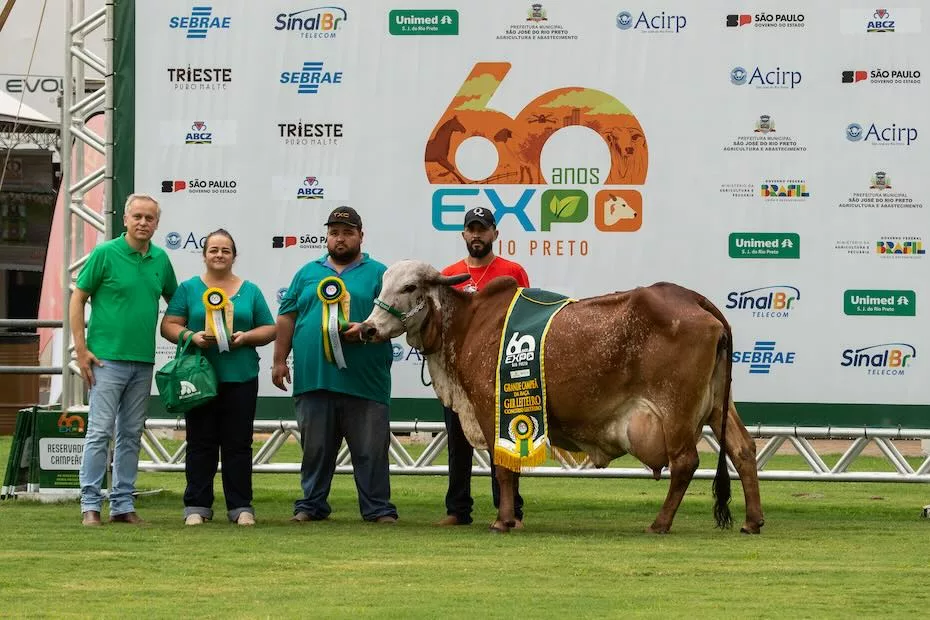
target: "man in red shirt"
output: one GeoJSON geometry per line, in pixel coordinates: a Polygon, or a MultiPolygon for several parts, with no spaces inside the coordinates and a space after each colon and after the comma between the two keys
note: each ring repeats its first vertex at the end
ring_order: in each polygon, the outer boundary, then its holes
{"type": "MultiPolygon", "coordinates": [[[[494,255],[493,246],[499,235],[493,214],[487,208],[479,207],[470,210],[465,214],[463,237],[468,253],[466,257],[442,270],[443,275],[468,274],[471,278],[455,287],[471,293],[481,290],[497,277],[512,276],[521,287],[529,287],[528,275],[519,264],[494,255]]],[[[440,521],[439,525],[467,525],[472,523],[471,473],[472,469],[473,448],[466,439],[458,415],[451,409],[444,406],[444,418],[448,437],[449,485],[445,500],[448,515],[440,521]]],[[[522,527],[524,499],[519,495],[519,475],[515,480],[515,511],[518,527],[522,527]]],[[[499,506],[500,489],[494,474],[494,467],[492,458],[491,482],[495,508],[499,506]]]]}

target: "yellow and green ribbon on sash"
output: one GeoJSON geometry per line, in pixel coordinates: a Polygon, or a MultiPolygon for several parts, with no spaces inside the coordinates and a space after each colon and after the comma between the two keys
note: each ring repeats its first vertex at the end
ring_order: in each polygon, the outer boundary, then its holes
{"type": "Polygon", "coordinates": [[[518,288],[509,306],[502,331],[497,367],[495,393],[495,443],[493,447],[494,464],[518,472],[524,467],[534,467],[542,464],[546,459],[547,421],[546,380],[544,353],[546,337],[553,319],[560,310],[575,300],[562,295],[538,289],[518,288]]]}
{"type": "Polygon", "coordinates": [[[347,368],[339,334],[348,327],[348,320],[350,304],[350,295],[343,281],[339,277],[331,276],[323,279],[318,285],[317,294],[322,303],[322,323],[324,356],[327,361],[334,364],[340,369],[347,368]]]}
{"type": "Polygon", "coordinates": [[[231,304],[227,295],[223,289],[214,287],[206,290],[202,298],[205,308],[206,316],[205,327],[207,332],[213,335],[217,342],[218,349],[221,353],[230,351],[231,333],[227,315],[231,304]]]}

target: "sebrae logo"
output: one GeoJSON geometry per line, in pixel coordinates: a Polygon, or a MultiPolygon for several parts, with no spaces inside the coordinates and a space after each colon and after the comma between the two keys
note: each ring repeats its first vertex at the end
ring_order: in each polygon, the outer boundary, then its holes
{"type": "Polygon", "coordinates": [[[300,71],[292,72],[281,72],[279,82],[283,84],[297,84],[297,94],[317,94],[321,86],[333,87],[342,83],[343,71],[324,71],[324,61],[305,61],[300,71]]]}
{"type": "Polygon", "coordinates": [[[192,6],[190,16],[174,16],[169,19],[169,28],[186,31],[186,39],[206,39],[208,34],[212,30],[228,30],[231,25],[231,16],[221,17],[212,15],[212,7],[207,5],[192,6]]]}
{"type": "Polygon", "coordinates": [[[770,374],[773,366],[782,365],[794,365],[796,353],[792,351],[779,351],[776,347],[776,341],[757,340],[752,351],[733,351],[731,361],[735,364],[749,364],[749,374],[770,374]]]}
{"type": "Polygon", "coordinates": [[[323,6],[296,11],[289,13],[280,13],[275,16],[274,24],[274,31],[292,33],[304,39],[332,39],[336,37],[340,29],[347,20],[347,13],[344,8],[333,6],[323,6]]]}
{"type": "Polygon", "coordinates": [[[772,285],[741,291],[732,291],[728,293],[725,308],[750,313],[752,318],[762,319],[767,318],[788,318],[796,308],[797,303],[800,299],[800,292],[798,288],[790,285],[772,285]]]}
{"type": "Polygon", "coordinates": [[[867,375],[903,376],[908,368],[912,368],[917,355],[915,346],[907,343],[893,342],[854,348],[848,348],[843,351],[840,365],[845,368],[864,369],[867,375]]]}
{"type": "MultiPolygon", "coordinates": [[[[425,174],[431,185],[456,185],[435,189],[432,196],[432,225],[437,231],[461,231],[463,212],[474,207],[490,207],[499,225],[511,221],[530,234],[582,230],[569,227],[589,223],[582,229],[606,233],[638,231],[643,219],[643,201],[639,190],[619,186],[644,185],[648,167],[648,149],[644,130],[630,110],[615,97],[602,91],[583,87],[561,87],[537,96],[513,117],[488,105],[512,66],[507,62],[477,63],[429,135],[424,154],[425,174]],[[564,127],[584,127],[599,136],[610,155],[610,168],[605,172],[597,168],[557,168],[543,171],[540,153],[548,140],[564,127]],[[478,137],[491,145],[498,155],[496,167],[484,178],[470,179],[456,166],[456,151],[465,139],[478,137]],[[538,185],[569,183],[587,185],[583,188],[538,189],[538,185]]],[[[573,235],[566,240],[532,236],[521,252],[543,256],[587,255],[590,240],[573,235]]],[[[516,240],[511,240],[499,250],[512,255],[517,252],[516,240]]]]}

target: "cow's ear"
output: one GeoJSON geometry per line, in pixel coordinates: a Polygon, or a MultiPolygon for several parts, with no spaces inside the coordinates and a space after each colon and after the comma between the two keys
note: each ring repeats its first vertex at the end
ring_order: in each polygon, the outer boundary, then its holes
{"type": "Polygon", "coordinates": [[[427,297],[426,302],[426,312],[421,327],[421,341],[422,347],[421,351],[425,356],[439,351],[442,343],[441,334],[442,315],[440,309],[435,306],[431,298],[427,297]]]}

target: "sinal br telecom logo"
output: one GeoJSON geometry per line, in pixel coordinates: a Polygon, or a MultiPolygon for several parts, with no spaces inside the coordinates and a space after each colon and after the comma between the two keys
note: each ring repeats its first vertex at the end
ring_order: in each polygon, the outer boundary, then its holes
{"type": "Polygon", "coordinates": [[[459,35],[459,18],[458,11],[449,9],[443,10],[419,10],[408,9],[404,10],[390,10],[389,15],[389,34],[394,35],[459,35]]]}
{"type": "Polygon", "coordinates": [[[871,316],[916,316],[916,293],[912,290],[846,290],[843,297],[844,301],[844,314],[855,316],[862,315],[871,316]]]}
{"type": "Polygon", "coordinates": [[[735,232],[729,234],[729,257],[737,259],[800,259],[800,238],[798,234],[788,232],[776,233],[735,232]]]}

